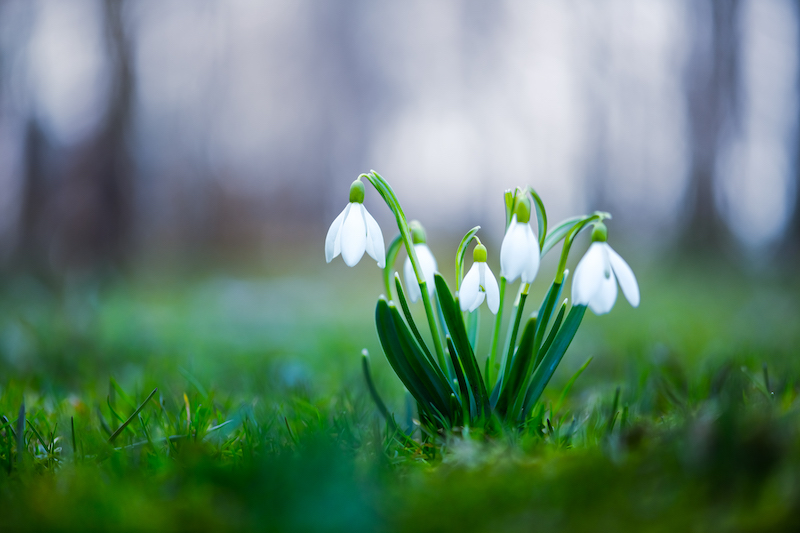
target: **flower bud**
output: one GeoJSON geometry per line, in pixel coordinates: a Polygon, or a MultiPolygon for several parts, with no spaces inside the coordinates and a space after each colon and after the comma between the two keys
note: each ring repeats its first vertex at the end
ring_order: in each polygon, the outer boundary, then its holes
{"type": "Polygon", "coordinates": [[[529,222],[531,213],[530,200],[524,196],[517,201],[514,214],[515,213],[517,218],[517,222],[526,224],[529,222]]]}
{"type": "Polygon", "coordinates": [[[411,232],[413,244],[422,244],[426,243],[426,233],[424,228],[420,222],[416,220],[414,220],[409,223],[409,228],[411,232]]]}
{"type": "Polygon", "coordinates": [[[351,204],[352,202],[359,203],[363,203],[364,198],[365,194],[365,188],[363,183],[358,179],[357,179],[351,184],[349,197],[351,204]]]}
{"type": "Polygon", "coordinates": [[[591,236],[591,242],[607,242],[607,228],[604,223],[598,222],[594,224],[591,236]]]}
{"type": "Polygon", "coordinates": [[[473,250],[473,260],[476,262],[487,262],[487,250],[485,246],[481,244],[477,244],[473,250]]]}

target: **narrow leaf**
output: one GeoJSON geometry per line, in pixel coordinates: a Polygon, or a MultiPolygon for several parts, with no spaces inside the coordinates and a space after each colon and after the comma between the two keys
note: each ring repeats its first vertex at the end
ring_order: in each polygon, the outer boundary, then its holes
{"type": "Polygon", "coordinates": [[[384,285],[387,292],[386,297],[390,300],[392,299],[391,284],[392,273],[396,259],[403,242],[401,235],[397,235],[390,244],[386,252],[386,264],[383,270],[384,285]]]}
{"type": "Polygon", "coordinates": [[[476,399],[482,412],[488,414],[489,410],[488,395],[473,351],[469,341],[463,320],[463,316],[457,303],[453,298],[445,281],[440,274],[435,273],[436,292],[441,304],[442,310],[451,335],[453,345],[462,365],[472,393],[476,399]]]}
{"type": "Polygon", "coordinates": [[[539,399],[541,395],[556,369],[579,327],[587,307],[583,305],[573,305],[562,327],[544,356],[541,362],[534,372],[526,394],[524,407],[521,415],[525,416],[539,399]]]}
{"type": "Polygon", "coordinates": [[[134,419],[145,406],[150,399],[154,396],[158,389],[154,388],[152,392],[148,396],[127,420],[109,437],[108,442],[110,443],[114,441],[121,433],[134,419]]]}
{"type": "Polygon", "coordinates": [[[541,250],[544,246],[544,242],[547,232],[547,219],[546,210],[543,201],[533,187],[529,187],[529,192],[534,201],[534,203],[537,219],[538,226],[539,244],[541,250]]]}

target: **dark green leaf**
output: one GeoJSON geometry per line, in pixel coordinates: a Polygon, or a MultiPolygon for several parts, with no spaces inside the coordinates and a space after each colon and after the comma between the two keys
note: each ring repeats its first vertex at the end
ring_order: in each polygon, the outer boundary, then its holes
{"type": "Polygon", "coordinates": [[[462,315],[458,303],[454,300],[446,283],[440,274],[435,273],[436,292],[440,302],[444,317],[449,329],[453,344],[463,368],[472,393],[476,399],[482,413],[489,413],[488,395],[473,351],[468,338],[462,315]]]}
{"type": "Polygon", "coordinates": [[[556,369],[579,327],[586,310],[586,306],[580,305],[573,305],[563,325],[545,354],[541,362],[534,372],[526,394],[524,406],[522,413],[523,417],[533,406],[537,402],[556,369]]]}

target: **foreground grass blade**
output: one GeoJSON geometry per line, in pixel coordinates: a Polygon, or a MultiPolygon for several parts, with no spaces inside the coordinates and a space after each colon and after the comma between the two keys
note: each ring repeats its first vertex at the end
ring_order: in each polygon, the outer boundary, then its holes
{"type": "Polygon", "coordinates": [[[19,466],[25,462],[25,453],[26,448],[25,443],[25,415],[26,415],[24,398],[20,407],[17,422],[16,434],[17,442],[17,462],[19,466]]]}
{"type": "Polygon", "coordinates": [[[362,351],[362,369],[372,398],[381,414],[386,420],[393,430],[399,431],[399,429],[393,418],[382,399],[380,398],[371,376],[368,351],[366,349],[362,351]]]}
{"type": "Polygon", "coordinates": [[[593,359],[593,357],[589,357],[586,361],[573,375],[567,383],[562,391],[558,401],[553,408],[552,411],[554,417],[560,410],[566,398],[574,383],[577,379],[589,365],[593,359]]]}
{"type": "Polygon", "coordinates": [[[139,406],[134,412],[108,439],[108,443],[112,443],[122,432],[136,417],[141,411],[158,390],[157,386],[139,406]]]}

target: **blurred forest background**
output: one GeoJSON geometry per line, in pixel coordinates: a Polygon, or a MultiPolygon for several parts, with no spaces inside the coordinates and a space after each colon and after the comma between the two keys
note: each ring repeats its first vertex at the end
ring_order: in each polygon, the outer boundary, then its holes
{"type": "MultiPolygon", "coordinates": [[[[735,251],[761,265],[791,258],[800,245],[799,83],[800,3],[795,0],[512,1],[482,2],[454,0],[395,2],[363,0],[320,2],[309,0],[0,0],[0,264],[5,271],[94,272],[144,263],[216,261],[258,257],[268,262],[289,246],[316,246],[321,263],[326,227],[347,202],[347,186],[359,173],[375,168],[394,185],[407,213],[436,231],[457,236],[478,223],[497,245],[502,234],[502,189],[528,183],[539,189],[555,219],[597,209],[613,212],[612,233],[623,232],[646,250],[735,251]]],[[[366,201],[390,239],[393,233],[389,215],[373,195],[366,201]]]]}

